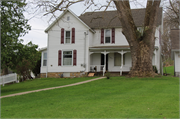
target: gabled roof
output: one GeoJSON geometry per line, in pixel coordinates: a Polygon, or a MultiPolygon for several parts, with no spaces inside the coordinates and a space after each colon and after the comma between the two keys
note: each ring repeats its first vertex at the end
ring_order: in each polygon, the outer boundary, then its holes
{"type": "Polygon", "coordinates": [[[44,48],[40,48],[39,51],[41,52],[47,50],[47,47],[42,47],[44,48]]]}
{"type": "Polygon", "coordinates": [[[47,28],[45,30],[46,33],[59,21],[67,12],[69,12],[76,18],[84,25],[92,32],[95,33],[95,31],[93,30],[86,24],[74,13],[69,9],[65,10],[52,24],[49,24],[51,25],[47,28]]]}
{"type": "MultiPolygon", "coordinates": [[[[80,19],[90,27],[93,29],[94,28],[111,28],[122,27],[121,23],[118,17],[117,16],[117,11],[101,11],[99,12],[87,12],[83,14],[80,16],[79,17],[80,19]]],[[[135,22],[136,26],[142,26],[144,22],[145,13],[146,9],[144,8],[142,9],[133,9],[131,10],[133,18],[135,22]]],[[[158,19],[157,26],[160,25],[161,25],[162,17],[162,8],[159,8],[158,15],[158,19]]]]}
{"type": "Polygon", "coordinates": [[[179,34],[180,36],[180,30],[178,29],[171,29],[170,35],[171,43],[171,49],[174,50],[179,50],[180,49],[180,45],[179,47],[180,44],[178,43],[180,43],[179,39],[180,40],[179,34]]]}

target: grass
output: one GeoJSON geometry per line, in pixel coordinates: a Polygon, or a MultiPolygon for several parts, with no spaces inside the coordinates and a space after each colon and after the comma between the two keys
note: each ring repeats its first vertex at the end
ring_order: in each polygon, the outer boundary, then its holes
{"type": "Polygon", "coordinates": [[[149,78],[134,78],[116,77],[112,77],[108,80],[106,79],[102,79],[84,84],[70,87],[39,92],[18,96],[5,98],[1,99],[1,117],[4,118],[166,118],[179,118],[179,79],[176,77],[167,77],[163,77],[149,78]]]}
{"type": "Polygon", "coordinates": [[[166,73],[166,72],[172,76],[174,75],[174,66],[169,66],[167,67],[163,67],[163,72],[166,73]]]}
{"type": "Polygon", "coordinates": [[[41,78],[37,79],[29,80],[22,82],[11,85],[12,84],[8,85],[6,84],[5,86],[1,86],[1,96],[7,95],[10,94],[22,92],[34,90],[46,88],[59,86],[75,83],[87,80],[94,78],[95,77],[84,77],[80,78],[41,78]]]}

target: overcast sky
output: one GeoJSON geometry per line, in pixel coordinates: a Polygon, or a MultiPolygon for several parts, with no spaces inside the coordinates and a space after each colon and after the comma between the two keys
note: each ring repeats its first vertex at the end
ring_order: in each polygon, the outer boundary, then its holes
{"type": "MultiPolygon", "coordinates": [[[[31,25],[31,29],[28,34],[27,34],[23,37],[20,38],[24,40],[24,42],[22,43],[26,44],[31,41],[32,41],[33,44],[37,44],[39,47],[40,48],[47,47],[47,35],[44,31],[52,22],[53,21],[49,22],[48,21],[50,17],[46,16],[47,17],[43,17],[43,14],[32,14],[31,12],[31,14],[27,12],[24,13],[26,19],[30,19],[28,23],[29,24],[31,25]]],[[[70,7],[71,11],[72,11],[78,16],[84,11],[85,7],[82,2],[78,4],[74,5],[70,7]]],[[[139,6],[135,5],[130,5],[133,7],[131,8],[135,8],[139,7],[139,8],[145,6],[146,2],[143,0],[139,0],[137,1],[141,1],[142,6],[140,4],[139,6]]],[[[59,12],[57,16],[58,16],[63,12],[59,12]]]]}

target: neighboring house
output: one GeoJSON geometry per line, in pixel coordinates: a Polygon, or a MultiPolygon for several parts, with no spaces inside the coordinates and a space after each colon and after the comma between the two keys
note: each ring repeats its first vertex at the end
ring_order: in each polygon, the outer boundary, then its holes
{"type": "Polygon", "coordinates": [[[180,76],[180,41],[179,43],[180,37],[179,38],[180,32],[180,30],[178,29],[171,29],[170,35],[171,43],[171,50],[173,55],[171,56],[173,56],[172,59],[174,59],[174,76],[180,76]]]}
{"type": "MultiPolygon", "coordinates": [[[[116,72],[121,74],[125,72],[129,72],[132,65],[131,62],[132,62],[131,57],[130,48],[127,41],[125,37],[122,33],[122,29],[121,24],[118,18],[116,17],[117,13],[116,11],[96,12],[88,12],[78,17],[70,10],[68,9],[62,13],[45,31],[48,35],[48,47],[41,50],[42,52],[42,56],[41,77],[60,77],[63,73],[63,76],[68,77],[80,76],[92,71],[103,72],[107,71],[112,72],[116,72]]],[[[152,62],[157,68],[159,74],[160,72],[160,49],[161,51],[160,43],[160,39],[162,27],[162,9],[160,9],[158,15],[157,29],[155,35],[156,39],[155,44],[154,54],[152,62]]],[[[132,13],[135,23],[138,27],[141,31],[144,18],[145,9],[133,9],[132,13]]]]}

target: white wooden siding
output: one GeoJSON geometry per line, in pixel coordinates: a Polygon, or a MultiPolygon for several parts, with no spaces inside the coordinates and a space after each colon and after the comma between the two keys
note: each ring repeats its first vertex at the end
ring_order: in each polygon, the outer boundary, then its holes
{"type": "Polygon", "coordinates": [[[174,53],[175,57],[175,63],[174,61],[175,65],[175,72],[180,72],[180,56],[177,55],[180,53],[176,52],[174,53]]]}
{"type": "MultiPolygon", "coordinates": [[[[108,69],[111,73],[111,71],[114,72],[119,72],[120,70],[120,66],[114,66],[114,53],[109,53],[108,58],[108,69]]],[[[131,64],[132,61],[131,58],[131,54],[130,53],[126,53],[125,56],[125,65],[122,66],[127,67],[131,67],[132,66],[132,62],[131,64]]],[[[124,69],[126,70],[122,70],[125,71],[130,71],[128,69],[124,69]]]]}
{"type": "Polygon", "coordinates": [[[89,65],[101,65],[101,53],[95,53],[91,54],[91,64],[89,65]]]}
{"type": "MultiPolygon", "coordinates": [[[[47,66],[43,66],[43,58],[44,52],[47,52],[47,50],[45,50],[41,52],[41,65],[40,72],[42,73],[46,73],[47,71],[47,66]]],[[[48,56],[48,54],[46,55],[48,56]]],[[[46,58],[48,59],[48,57],[46,58]]],[[[47,62],[48,62],[48,61],[47,60],[47,62]]]]}
{"type": "Polygon", "coordinates": [[[116,28],[115,31],[115,44],[109,43],[107,43],[101,44],[100,40],[101,42],[101,30],[99,29],[94,30],[97,32],[93,35],[92,41],[92,45],[95,46],[106,46],[121,45],[128,45],[128,43],[125,37],[122,33],[122,28],[116,28]]]}
{"type": "MultiPolygon", "coordinates": [[[[88,28],[84,25],[76,18],[70,13],[68,11],[59,21],[56,25],[55,25],[48,31],[49,39],[49,44],[48,48],[49,52],[48,59],[48,72],[79,72],[84,70],[84,67],[81,66],[81,64],[84,64],[84,50],[85,52],[84,44],[85,36],[84,32],[88,32],[88,28]],[[64,51],[73,50],[77,50],[77,58],[76,56],[77,65],[75,66],[58,66],[58,51],[60,50],[64,51]],[[75,28],[75,44],[61,44],[61,28],[64,28],[65,32],[67,30],[72,30],[72,28],[75,28]],[[67,16],[71,17],[70,18],[70,19],[67,23],[67,16]]],[[[86,51],[88,54],[88,47],[85,48],[87,48],[86,51]]],[[[87,43],[86,45],[89,45],[87,40],[86,44],[87,43]]],[[[87,59],[86,63],[88,60],[88,58],[85,59],[87,59]]],[[[87,37],[89,37],[88,34],[87,37]]],[[[85,39],[88,40],[88,38],[85,39]]],[[[63,60],[63,57],[62,58],[63,60]]]]}
{"type": "MultiPolygon", "coordinates": [[[[119,45],[123,45],[121,46],[127,45],[125,46],[129,45],[125,37],[122,33],[122,28],[115,28],[115,43],[116,44],[108,43],[101,44],[101,29],[95,29],[95,33],[96,32],[90,40],[90,46],[108,46],[119,45]]],[[[159,26],[156,30],[155,35],[156,38],[155,42],[155,46],[158,46],[158,48],[160,44],[159,43],[159,26]]]]}

